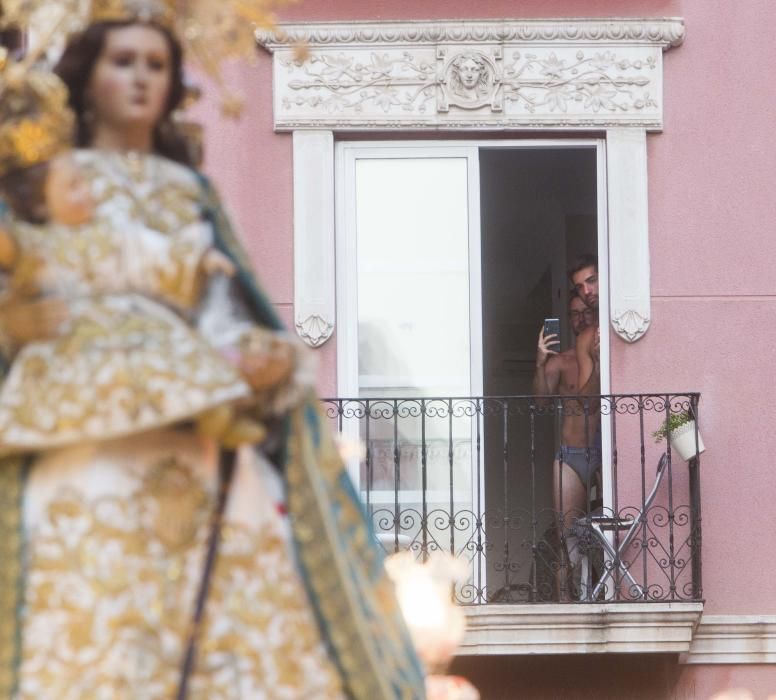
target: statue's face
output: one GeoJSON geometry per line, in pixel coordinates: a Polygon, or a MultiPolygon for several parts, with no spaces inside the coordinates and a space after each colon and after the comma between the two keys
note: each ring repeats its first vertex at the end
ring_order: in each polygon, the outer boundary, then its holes
{"type": "Polygon", "coordinates": [[[467,58],[459,65],[459,74],[461,82],[465,88],[472,89],[476,86],[480,79],[482,72],[481,67],[472,58],[467,58]]]}
{"type": "Polygon", "coordinates": [[[97,124],[109,125],[114,128],[153,128],[160,120],[164,114],[171,86],[171,54],[168,42],[164,34],[152,26],[141,23],[109,30],[102,50],[95,64],[87,90],[87,102],[97,124]]]}

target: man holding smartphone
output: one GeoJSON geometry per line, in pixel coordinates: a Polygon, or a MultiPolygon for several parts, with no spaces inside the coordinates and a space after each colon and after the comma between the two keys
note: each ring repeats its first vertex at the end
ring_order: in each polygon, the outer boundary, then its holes
{"type": "MultiPolygon", "coordinates": [[[[569,321],[576,340],[576,347],[559,353],[558,338],[545,335],[543,327],[539,339],[533,389],[536,395],[558,394],[565,396],[598,393],[599,381],[593,378],[586,359],[584,374],[580,366],[580,341],[585,337],[585,358],[590,357],[590,344],[598,335],[598,288],[597,259],[592,256],[586,255],[579,258],[568,273],[573,287],[569,303],[569,321]]],[[[587,511],[589,490],[601,465],[600,440],[596,441],[598,418],[588,405],[577,401],[564,401],[561,431],[561,445],[553,464],[553,497],[555,510],[562,518],[563,542],[576,519],[587,511]]],[[[562,571],[558,575],[558,585],[562,598],[565,587],[561,583],[562,571]]]]}
{"type": "MultiPolygon", "coordinates": [[[[536,370],[533,381],[533,391],[535,395],[544,395],[559,394],[564,395],[575,394],[578,380],[578,368],[575,348],[571,347],[563,352],[559,352],[560,344],[559,336],[555,334],[546,335],[544,325],[540,333],[537,347],[536,370]]],[[[573,290],[570,295],[568,311],[571,330],[575,338],[594,321],[594,311],[588,308],[582,299],[573,290]]]]}
{"type": "MultiPolygon", "coordinates": [[[[572,406],[564,403],[561,430],[561,446],[553,467],[555,508],[559,512],[573,512],[568,516],[570,521],[577,515],[576,510],[584,509],[590,473],[586,449],[584,412],[579,410],[576,401],[572,406]]],[[[579,369],[576,349],[572,347],[559,353],[559,339],[554,335],[546,335],[542,327],[537,346],[536,369],[533,382],[533,391],[536,396],[556,394],[566,396],[579,394],[579,369]]],[[[576,292],[572,290],[569,302],[569,316],[570,326],[575,338],[597,326],[596,310],[589,308],[576,292]]]]}

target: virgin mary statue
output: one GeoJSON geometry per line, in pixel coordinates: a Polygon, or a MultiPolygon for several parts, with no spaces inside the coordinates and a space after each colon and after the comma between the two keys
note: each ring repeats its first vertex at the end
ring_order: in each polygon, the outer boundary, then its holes
{"type": "Polygon", "coordinates": [[[86,29],[70,37],[56,71],[67,86],[77,125],[72,163],[88,184],[95,210],[88,224],[67,227],[52,221],[26,225],[29,236],[40,243],[27,279],[49,294],[38,300],[4,291],[0,308],[0,338],[13,376],[17,348],[41,348],[13,386],[17,400],[0,417],[34,435],[25,449],[6,449],[0,463],[0,696],[40,700],[219,698],[307,700],[424,698],[423,677],[362,510],[304,374],[302,354],[286,334],[260,288],[211,183],[189,164],[171,116],[183,97],[181,44],[175,34],[176,2],[143,0],[94,0],[86,29]],[[187,412],[187,401],[213,408],[206,382],[224,344],[257,400],[251,414],[269,428],[267,441],[232,451],[196,430],[195,408],[187,412]],[[139,319],[148,308],[164,308],[209,348],[186,356],[181,345],[148,342],[139,319]],[[232,274],[201,279],[198,256],[211,247],[229,260],[232,274]],[[206,228],[206,236],[194,245],[179,244],[181,232],[206,228]],[[56,402],[40,392],[42,378],[57,385],[56,402]],[[130,242],[157,241],[145,249],[130,242]]]}

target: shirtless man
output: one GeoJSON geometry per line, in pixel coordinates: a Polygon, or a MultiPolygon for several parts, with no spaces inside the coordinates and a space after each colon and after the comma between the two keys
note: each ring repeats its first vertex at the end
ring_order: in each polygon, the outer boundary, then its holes
{"type": "MultiPolygon", "coordinates": [[[[578,369],[577,394],[593,396],[600,394],[600,369],[599,356],[600,332],[598,320],[598,297],[599,291],[597,259],[591,255],[584,255],[579,257],[568,274],[576,293],[594,314],[594,321],[579,333],[576,344],[576,361],[578,369]]],[[[564,466],[569,465],[578,477],[576,498],[583,497],[581,501],[574,499],[572,507],[576,510],[581,507],[584,512],[587,501],[586,493],[597,478],[601,463],[600,418],[600,407],[597,401],[586,402],[579,400],[573,410],[574,415],[574,435],[565,436],[562,451],[564,466]]]]}
{"type": "MultiPolygon", "coordinates": [[[[594,395],[600,393],[600,330],[597,322],[579,334],[576,346],[576,352],[578,367],[578,383],[580,394],[594,395]]],[[[579,258],[569,274],[570,279],[576,293],[590,309],[594,310],[597,318],[599,297],[598,268],[595,256],[585,255],[579,258]]]]}
{"type": "MultiPolygon", "coordinates": [[[[560,353],[550,348],[559,341],[556,335],[544,336],[544,330],[542,327],[537,348],[536,369],[533,381],[533,393],[538,396],[557,394],[566,395],[577,393],[578,368],[576,357],[576,349],[572,347],[560,353]]],[[[573,290],[570,295],[568,312],[571,328],[575,338],[580,334],[582,330],[591,325],[594,319],[594,313],[573,290]]]]}
{"type": "MultiPolygon", "coordinates": [[[[574,519],[585,512],[587,500],[587,489],[591,467],[595,468],[600,462],[600,456],[595,457],[588,463],[585,435],[585,416],[576,401],[564,406],[561,434],[561,447],[553,465],[553,486],[554,506],[557,513],[564,513],[564,530],[570,527],[574,519]]],[[[536,370],[533,382],[533,393],[538,396],[551,394],[568,395],[578,394],[579,371],[576,351],[573,347],[559,354],[549,347],[558,340],[554,335],[545,336],[542,327],[537,347],[536,370]]],[[[569,303],[569,318],[572,330],[577,339],[588,330],[593,330],[597,324],[596,311],[585,304],[583,298],[573,291],[569,303]]]]}

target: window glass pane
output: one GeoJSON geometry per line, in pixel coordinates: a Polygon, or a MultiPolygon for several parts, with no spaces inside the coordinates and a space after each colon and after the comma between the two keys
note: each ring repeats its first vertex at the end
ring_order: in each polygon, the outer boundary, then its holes
{"type": "Polygon", "coordinates": [[[356,166],[356,209],[358,277],[359,387],[362,396],[468,395],[470,386],[469,270],[467,163],[465,158],[404,158],[398,159],[358,159],[356,166]]]}
{"type": "Polygon", "coordinates": [[[472,450],[474,423],[471,402],[443,398],[422,402],[415,397],[451,397],[471,395],[468,160],[464,157],[368,158],[356,160],[355,202],[356,206],[359,359],[358,384],[360,397],[390,397],[382,401],[372,401],[358,430],[368,449],[368,456],[361,464],[359,484],[378,535],[393,543],[411,543],[414,551],[459,550],[472,538],[472,476],[474,466],[472,450]]]}

